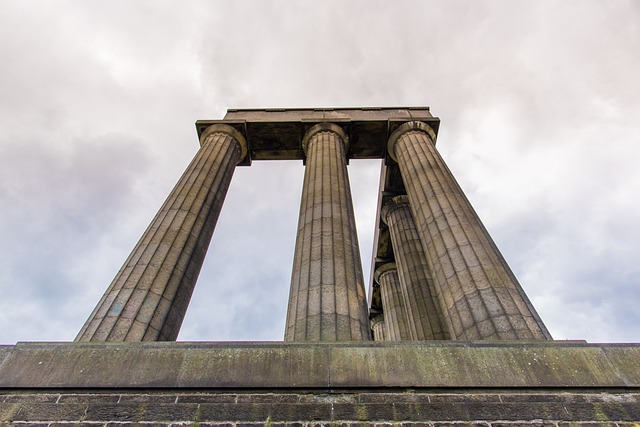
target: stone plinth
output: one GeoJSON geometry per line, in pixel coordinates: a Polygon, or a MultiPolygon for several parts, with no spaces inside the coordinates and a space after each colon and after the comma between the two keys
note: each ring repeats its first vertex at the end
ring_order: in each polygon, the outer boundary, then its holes
{"type": "Polygon", "coordinates": [[[248,425],[286,427],[348,424],[355,427],[385,426],[414,427],[455,425],[461,427],[506,427],[635,426],[640,419],[640,344],[590,344],[574,342],[481,342],[291,343],[25,343],[0,347],[0,425],[39,427],[105,426],[109,423],[137,423],[151,427],[168,427],[172,424],[224,427],[248,425]]]}
{"type": "Polygon", "coordinates": [[[526,341],[424,342],[370,342],[357,343],[206,342],[100,343],[19,343],[14,346],[0,346],[0,389],[82,389],[104,390],[115,388],[146,389],[191,388],[284,390],[288,389],[325,388],[355,389],[362,388],[411,388],[427,389],[450,388],[466,389],[509,388],[525,390],[557,388],[612,390],[623,388],[630,390],[640,388],[640,344],[589,344],[582,342],[526,341]]]}

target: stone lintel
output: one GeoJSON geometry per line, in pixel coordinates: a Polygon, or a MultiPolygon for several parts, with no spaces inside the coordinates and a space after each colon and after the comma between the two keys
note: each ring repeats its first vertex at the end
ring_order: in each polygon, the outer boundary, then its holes
{"type": "Polygon", "coordinates": [[[276,389],[356,389],[377,388],[444,389],[452,388],[481,389],[509,388],[534,390],[539,389],[640,389],[640,344],[591,344],[575,341],[550,341],[544,342],[508,341],[435,342],[306,343],[256,342],[50,343],[19,343],[14,346],[0,346],[0,389],[104,389],[117,388],[140,389],[276,389]]]}
{"type": "Polygon", "coordinates": [[[197,120],[196,127],[199,139],[204,129],[213,124],[227,124],[240,131],[249,144],[249,154],[239,165],[250,165],[252,160],[304,160],[304,154],[301,146],[301,142],[307,130],[316,124],[330,122],[342,126],[350,141],[350,148],[347,154],[349,159],[385,159],[388,136],[402,124],[409,121],[422,121],[428,123],[437,132],[439,120],[431,115],[428,107],[372,107],[367,108],[267,109],[230,109],[223,120],[197,120]]]}

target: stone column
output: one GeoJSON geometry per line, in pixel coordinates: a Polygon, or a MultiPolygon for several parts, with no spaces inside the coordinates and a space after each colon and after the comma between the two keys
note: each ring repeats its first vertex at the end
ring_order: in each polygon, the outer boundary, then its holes
{"type": "Polygon", "coordinates": [[[407,196],[398,196],[387,202],[383,208],[381,214],[383,221],[388,225],[399,278],[399,288],[405,302],[406,315],[411,338],[415,340],[438,340],[449,339],[448,329],[443,319],[441,308],[436,298],[436,293],[434,285],[410,208],[407,196]]]}
{"type": "Polygon", "coordinates": [[[551,339],[550,335],[449,170],[434,147],[435,133],[426,123],[413,121],[401,125],[391,136],[388,143],[388,151],[391,157],[398,162],[418,231],[432,275],[441,307],[450,327],[451,339],[551,339]]]}
{"type": "Polygon", "coordinates": [[[379,283],[383,310],[385,317],[385,340],[392,341],[413,340],[407,314],[405,299],[402,292],[398,274],[396,263],[386,263],[379,267],[375,272],[375,280],[379,283]]]}
{"type": "Polygon", "coordinates": [[[75,341],[170,341],[176,339],[218,218],[236,165],[247,153],[247,143],[238,131],[228,125],[216,124],[206,129],[201,136],[201,148],[120,270],[78,335],[75,341]]]}
{"type": "Polygon", "coordinates": [[[306,163],[290,293],[285,335],[285,341],[350,341],[370,339],[368,312],[352,202],[346,164],[346,155],[348,148],[347,136],[339,126],[329,123],[314,125],[306,134],[302,143],[306,156],[306,163]]]}
{"type": "Polygon", "coordinates": [[[371,328],[373,333],[373,340],[378,342],[385,341],[385,323],[384,314],[381,313],[374,316],[370,319],[371,328]]]}

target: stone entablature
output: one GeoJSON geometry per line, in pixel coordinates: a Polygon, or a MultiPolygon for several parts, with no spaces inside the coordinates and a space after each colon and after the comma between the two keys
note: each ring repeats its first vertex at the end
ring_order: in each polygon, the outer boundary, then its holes
{"type": "Polygon", "coordinates": [[[439,125],[439,119],[432,116],[428,107],[372,107],[367,108],[251,109],[229,109],[223,120],[198,120],[195,125],[199,137],[208,126],[220,123],[229,125],[240,131],[246,138],[250,148],[248,157],[239,165],[249,165],[252,160],[303,160],[305,156],[300,143],[308,129],[319,123],[335,123],[342,127],[350,139],[350,148],[346,156],[350,159],[372,159],[385,157],[388,136],[401,124],[411,120],[418,120],[427,123],[437,132],[439,125]]]}

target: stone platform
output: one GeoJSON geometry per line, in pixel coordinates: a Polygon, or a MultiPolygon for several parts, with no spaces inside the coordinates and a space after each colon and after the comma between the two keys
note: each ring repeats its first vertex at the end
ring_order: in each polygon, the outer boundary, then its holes
{"type": "Polygon", "coordinates": [[[193,424],[235,427],[251,425],[304,426],[336,424],[401,426],[412,427],[455,425],[511,426],[520,425],[636,425],[640,418],[640,344],[589,344],[582,342],[449,342],[323,343],[240,342],[172,343],[26,343],[0,347],[0,425],[57,426],[147,425],[156,426],[193,424]]]}

